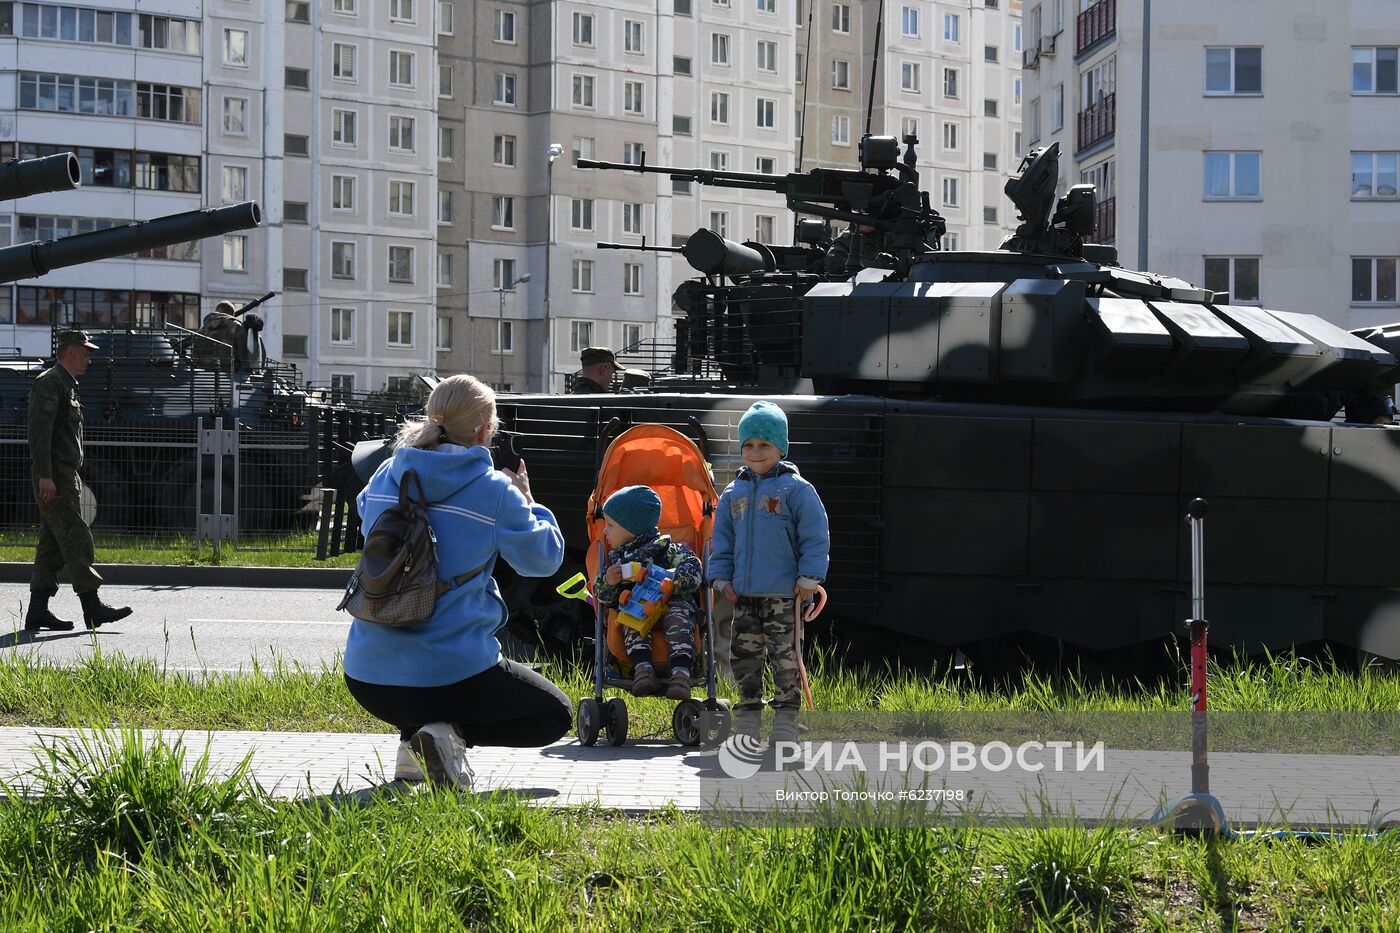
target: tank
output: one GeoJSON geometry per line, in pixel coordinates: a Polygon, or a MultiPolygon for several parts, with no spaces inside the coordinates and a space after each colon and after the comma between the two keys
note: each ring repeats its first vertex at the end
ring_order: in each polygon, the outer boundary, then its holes
{"type": "MultiPolygon", "coordinates": [[[[938,662],[967,657],[984,672],[1013,669],[1028,659],[1133,674],[1163,664],[1189,613],[1186,503],[1200,496],[1212,504],[1205,551],[1214,646],[1234,654],[1331,649],[1337,656],[1400,659],[1400,594],[1393,526],[1400,513],[1400,430],[1369,422],[1395,383],[1400,326],[1352,334],[1307,309],[1285,311],[1242,305],[1178,278],[1122,268],[1112,247],[1093,243],[1095,191],[1083,184],[1056,198],[1058,146],[1033,151],[1005,187],[1022,223],[997,251],[942,251],[943,222],[919,187],[913,138],[865,137],[859,170],[821,169],[779,177],[579,160],[581,166],[782,192],[796,216],[793,245],[730,243],[702,230],[681,248],[701,276],[678,287],[675,351],[635,347],[624,364],[656,366],[651,392],[567,397],[522,395],[500,399],[501,416],[527,461],[535,495],[559,515],[571,550],[563,579],[580,567],[587,538],[583,513],[598,453],[614,433],[633,422],[656,421],[701,435],[721,489],[738,466],[737,421],[757,395],[779,402],[790,416],[791,459],[823,495],[832,528],[829,629],[864,657],[938,662]],[[853,224],[842,244],[831,244],[832,220],[853,224]]],[[[587,615],[553,594],[554,581],[506,581],[512,631],[560,649],[587,635],[587,615]]]]}

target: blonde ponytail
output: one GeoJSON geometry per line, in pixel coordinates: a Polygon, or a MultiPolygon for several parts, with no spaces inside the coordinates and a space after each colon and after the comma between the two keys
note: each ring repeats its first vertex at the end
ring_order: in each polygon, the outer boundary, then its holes
{"type": "Polygon", "coordinates": [[[425,407],[425,418],[408,420],[400,430],[397,440],[398,446],[431,449],[444,442],[470,447],[483,426],[489,427],[492,435],[498,428],[494,391],[471,375],[459,374],[443,379],[431,392],[425,407]]]}

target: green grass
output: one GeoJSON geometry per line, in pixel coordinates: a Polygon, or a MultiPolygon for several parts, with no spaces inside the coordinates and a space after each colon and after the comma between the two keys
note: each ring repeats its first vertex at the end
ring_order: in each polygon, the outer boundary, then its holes
{"type": "Polygon", "coordinates": [[[1288,929],[1348,931],[1394,930],[1400,922],[1400,835],[1373,842],[1351,837],[1320,848],[1296,843],[1209,843],[1114,826],[1078,830],[1052,826],[1019,829],[715,828],[674,810],[631,819],[596,808],[549,810],[503,794],[475,797],[436,792],[385,795],[362,805],[333,800],[273,802],[241,771],[216,779],[202,765],[198,749],[142,745],[132,734],[116,732],[52,749],[29,780],[37,798],[25,799],[8,787],[0,804],[0,925],[7,929],[136,930],[531,930],[862,931],[1288,929]]]}
{"type": "MultiPolygon", "coordinates": [[[[99,533],[95,535],[95,554],[97,563],[149,565],[321,568],[355,567],[359,553],[344,554],[322,561],[315,560],[317,533],[310,531],[279,535],[245,536],[239,545],[223,545],[217,554],[207,541],[198,542],[185,536],[140,536],[99,533]]],[[[0,535],[0,561],[31,563],[34,555],[36,532],[7,532],[0,535]]]]}

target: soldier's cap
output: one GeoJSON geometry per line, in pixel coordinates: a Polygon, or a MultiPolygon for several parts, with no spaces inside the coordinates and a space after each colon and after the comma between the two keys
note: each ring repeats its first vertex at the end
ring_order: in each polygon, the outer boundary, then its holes
{"type": "Polygon", "coordinates": [[[59,332],[56,337],[56,349],[60,350],[65,347],[74,345],[83,346],[91,350],[96,350],[101,348],[91,341],[86,332],[79,330],[65,330],[59,332]]]}
{"type": "Polygon", "coordinates": [[[602,363],[609,363],[616,367],[618,366],[614,351],[606,347],[591,347],[583,349],[580,357],[582,366],[586,367],[602,363]]]}

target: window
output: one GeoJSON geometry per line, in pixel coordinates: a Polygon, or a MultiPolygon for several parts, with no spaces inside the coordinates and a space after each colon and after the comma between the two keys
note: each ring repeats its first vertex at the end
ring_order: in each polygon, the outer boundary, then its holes
{"type": "Polygon", "coordinates": [[[832,65],[832,86],[834,89],[849,90],[850,86],[850,67],[849,62],[842,60],[833,60],[832,65]]]}
{"type": "Polygon", "coordinates": [[[572,14],[573,36],[573,45],[589,47],[594,46],[594,15],[576,12],[572,14]]]}
{"type": "Polygon", "coordinates": [[[192,124],[200,123],[200,90],[164,84],[27,72],[19,72],[19,109],[109,115],[192,124]]]}
{"type": "Polygon", "coordinates": [[[1022,133],[1016,130],[1013,134],[1013,157],[1017,159],[1021,158],[1023,153],[1022,138],[1022,133]]]}
{"type": "Polygon", "coordinates": [[[577,108],[592,109],[595,105],[595,77],[587,75],[574,75],[572,79],[572,105],[577,108]]]}
{"type": "Polygon", "coordinates": [[[773,215],[755,215],[754,241],[761,243],[774,243],[774,237],[776,221],[773,215]]]}
{"type": "Polygon", "coordinates": [[[290,291],[308,291],[308,270],[288,267],[283,268],[283,289],[290,291]]]}
{"type": "Polygon", "coordinates": [[[499,320],[497,323],[494,352],[508,354],[513,353],[513,321],[505,320],[499,320]]]}
{"type": "Polygon", "coordinates": [[[756,0],[756,8],[757,12],[767,14],[776,14],[776,0],[756,0]]]}
{"type": "Polygon", "coordinates": [[[448,316],[438,314],[437,319],[435,349],[439,351],[449,351],[452,347],[452,319],[448,316]]]}
{"type": "Polygon", "coordinates": [[[332,142],[335,146],[352,147],[357,146],[357,114],[353,111],[335,109],[333,113],[332,142]]]}
{"type": "Polygon", "coordinates": [[[223,238],[223,270],[227,272],[246,272],[246,258],[247,236],[239,234],[226,234],[223,238]]]}
{"type": "Polygon", "coordinates": [[[510,11],[498,10],[495,17],[495,30],[494,41],[513,44],[516,40],[515,35],[515,13],[510,11]]]}
{"type": "Polygon", "coordinates": [[[1352,93],[1358,95],[1397,94],[1397,53],[1400,49],[1393,47],[1353,47],[1352,52],[1352,93]]]}
{"type": "Polygon", "coordinates": [[[759,40],[756,47],[757,54],[756,67],[758,71],[769,73],[776,73],[777,67],[778,46],[776,42],[764,40],[759,40]]]}
{"type": "Polygon", "coordinates": [[[248,103],[248,99],[240,97],[224,97],[223,102],[223,130],[226,135],[246,135],[246,118],[248,103]]]}
{"type": "Polygon", "coordinates": [[[332,12],[343,15],[348,15],[353,16],[357,15],[357,0],[332,0],[332,12]]]}
{"type": "Polygon", "coordinates": [[[919,119],[914,117],[903,117],[901,120],[901,137],[907,137],[911,136],[917,138],[920,132],[919,119]]]}
{"type": "Polygon", "coordinates": [[[411,22],[415,20],[415,5],[414,0],[390,0],[390,19],[411,22]]]}
{"type": "Polygon", "coordinates": [[[953,177],[945,177],[942,181],[943,206],[956,207],[958,204],[958,179],[953,177]]]}
{"type": "Polygon", "coordinates": [[[1084,109],[1096,108],[1103,104],[1106,98],[1114,93],[1116,82],[1116,58],[1109,58],[1082,73],[1080,82],[1081,106],[1084,109]]]}
{"type": "Polygon", "coordinates": [[[343,403],[350,400],[355,390],[355,376],[351,374],[331,374],[330,379],[331,398],[333,402],[343,403]]]}
{"type": "Polygon", "coordinates": [[[712,64],[729,66],[730,35],[714,32],[711,36],[711,58],[712,64]]]}
{"type": "Polygon", "coordinates": [[[624,349],[634,349],[639,347],[643,339],[643,326],[640,324],[624,323],[622,328],[623,336],[622,344],[624,349]]]}
{"type": "Polygon", "coordinates": [[[959,143],[958,124],[953,122],[944,122],[942,127],[943,139],[943,148],[948,151],[957,151],[959,147],[959,143]]]}
{"type": "Polygon", "coordinates": [[[803,137],[804,118],[805,116],[802,109],[799,107],[794,109],[794,137],[800,139],[803,137]]]}
{"type": "Polygon", "coordinates": [[[414,74],[414,53],[392,50],[389,54],[389,82],[391,86],[411,87],[415,85],[414,74]]]}
{"type": "Polygon", "coordinates": [[[728,171],[730,162],[729,159],[729,152],[722,150],[712,150],[710,154],[711,169],[717,171],[728,171]]]}
{"type": "Polygon", "coordinates": [[[850,32],[850,5],[846,4],[833,4],[832,11],[832,29],[834,33],[847,34],[850,32]]]}
{"type": "Polygon", "coordinates": [[[692,16],[692,5],[691,0],[674,0],[674,11],[676,15],[689,17],[692,16]]]}
{"type": "Polygon", "coordinates": [[[756,126],[761,129],[774,129],[776,125],[776,101],[764,98],[756,98],[756,126]]]}
{"type": "MultiPolygon", "coordinates": [[[[248,41],[249,33],[245,30],[225,28],[223,32],[223,63],[228,66],[242,68],[247,68],[248,41]]],[[[50,10],[55,9],[49,6],[50,10]]]]}
{"type": "Polygon", "coordinates": [[[643,231],[643,205],[639,203],[628,203],[623,203],[622,224],[622,233],[632,235],[641,235],[643,231]]]}
{"type": "Polygon", "coordinates": [[[514,259],[498,259],[493,260],[493,278],[492,289],[498,290],[513,287],[516,279],[514,259]]]}
{"type": "Polygon", "coordinates": [[[437,276],[436,283],[439,288],[451,288],[454,282],[453,267],[453,256],[449,253],[437,253],[437,276]]]}
{"type": "Polygon", "coordinates": [[[493,164],[502,167],[516,167],[516,136],[507,134],[496,134],[493,139],[493,164]]]}
{"type": "Polygon", "coordinates": [[[989,63],[996,63],[999,59],[999,51],[997,46],[984,46],[984,60],[989,63]]]}
{"type": "Polygon", "coordinates": [[[354,346],[356,338],[355,328],[356,320],[356,309],[352,307],[332,307],[330,319],[330,341],[332,345],[354,346]]]}
{"type": "Polygon", "coordinates": [[[493,229],[506,230],[511,230],[515,229],[514,218],[514,196],[492,196],[492,217],[491,224],[493,229]]]}
{"type": "Polygon", "coordinates": [[[439,124],[438,140],[438,160],[443,161],[453,161],[455,148],[455,128],[439,124]]]}
{"type": "Polygon", "coordinates": [[[644,157],[644,147],[642,143],[638,142],[624,142],[623,149],[623,163],[631,165],[642,165],[644,157]]]}
{"type": "Polygon", "coordinates": [[[1029,133],[1029,139],[1034,142],[1039,140],[1041,134],[1040,129],[1041,125],[1040,114],[1040,99],[1037,98],[1030,101],[1024,123],[1029,133]]]}
{"type": "Polygon", "coordinates": [[[1204,287],[1209,290],[1228,293],[1230,303],[1257,303],[1260,299],[1259,274],[1259,257],[1204,257],[1204,287]]]}
{"type": "Polygon", "coordinates": [[[945,68],[943,74],[943,97],[950,99],[957,99],[959,96],[958,83],[959,73],[956,69],[950,68],[945,68]]]}
{"type": "Polygon", "coordinates": [[[1352,257],[1352,303],[1361,304],[1392,304],[1397,302],[1397,257],[1352,257]]]}
{"type": "Polygon", "coordinates": [[[988,117],[994,117],[998,116],[998,101],[994,99],[984,99],[984,115],[988,117]]]}
{"type": "Polygon", "coordinates": [[[415,123],[414,118],[402,116],[389,116],[389,149],[407,152],[415,152],[415,123]]]}
{"type": "Polygon", "coordinates": [[[640,54],[644,53],[643,36],[643,23],[633,20],[624,20],[624,51],[633,54],[640,54]]]}
{"type": "Polygon", "coordinates": [[[993,224],[998,223],[998,209],[995,207],[988,206],[983,208],[984,218],[984,223],[993,224]]]}
{"type": "Polygon", "coordinates": [[[388,210],[391,215],[406,216],[412,216],[414,212],[415,184],[411,182],[398,180],[390,180],[388,187],[389,196],[388,210]]]}
{"type": "Polygon", "coordinates": [[[673,74],[681,76],[688,76],[692,74],[692,59],[680,56],[673,56],[673,74]]]}
{"type": "Polygon", "coordinates": [[[594,199],[570,198],[570,224],[572,230],[581,231],[594,231],[594,199]]]}
{"type": "Polygon", "coordinates": [[[1013,79],[1013,99],[1014,105],[1019,106],[1022,102],[1022,79],[1019,77],[1013,79]]]}
{"type": "Polygon", "coordinates": [[[332,209],[338,211],[351,212],[355,210],[356,180],[354,176],[334,175],[332,179],[332,209]]]}
{"type": "Polygon", "coordinates": [[[284,72],[284,85],[285,89],[304,90],[309,90],[310,84],[310,73],[308,69],[285,67],[284,72]]]}
{"type": "Polygon", "coordinates": [[[288,223],[297,223],[304,224],[309,222],[308,217],[309,206],[307,202],[291,201],[284,201],[284,221],[288,223]]]}
{"type": "Polygon", "coordinates": [[[841,115],[833,117],[832,124],[832,143],[836,145],[849,145],[850,137],[850,121],[848,116],[841,115]]]}
{"type": "Polygon", "coordinates": [[[998,167],[998,157],[996,153],[988,152],[984,152],[983,161],[984,169],[991,170],[996,170],[998,167]]]}
{"type": "Polygon", "coordinates": [[[1261,152],[1211,152],[1204,152],[1204,198],[1209,199],[1258,199],[1261,195],[1261,152]]]}
{"type": "Polygon", "coordinates": [[[580,293],[591,293],[594,289],[593,282],[594,262],[590,260],[573,260],[571,264],[572,282],[572,291],[580,293]]]}
{"type": "Polygon", "coordinates": [[[640,296],[642,292],[642,265],[638,263],[624,263],[623,270],[623,294],[630,296],[640,296]]]}
{"type": "Polygon", "coordinates": [[[332,75],[334,79],[349,81],[356,81],[356,68],[357,46],[343,43],[334,43],[332,50],[332,75]]]}
{"type": "Polygon", "coordinates": [[[243,166],[224,165],[221,170],[222,184],[222,201],[227,202],[241,202],[247,200],[248,168],[243,166]]]}
{"type": "Polygon", "coordinates": [[[570,352],[579,353],[584,349],[593,345],[593,321],[571,321],[570,336],[570,352]]]}
{"type": "Polygon", "coordinates": [[[916,8],[904,6],[901,11],[902,35],[906,37],[917,38],[919,35],[919,10],[916,8]]]}
{"type": "Polygon", "coordinates": [[[945,14],[943,36],[945,42],[955,44],[960,42],[959,34],[960,22],[960,17],[956,14],[945,14]]]}
{"type": "Polygon", "coordinates": [[[452,35],[454,31],[455,17],[455,11],[453,3],[445,0],[440,0],[438,5],[439,13],[438,33],[445,35],[452,35]]]}
{"type": "Polygon", "coordinates": [[[921,68],[919,63],[911,62],[902,62],[901,67],[901,90],[916,93],[921,90],[921,68]]]}
{"type": "Polygon", "coordinates": [[[198,156],[182,156],[143,152],[137,152],[135,159],[134,188],[171,191],[200,192],[200,161],[198,156]]]}
{"type": "Polygon", "coordinates": [[[454,73],[451,64],[443,64],[439,66],[439,81],[438,96],[442,98],[452,98],[454,95],[454,73]]]}
{"type": "Polygon", "coordinates": [[[1397,162],[1400,158],[1400,152],[1352,152],[1352,187],[1351,198],[1356,199],[1389,199],[1397,197],[1397,162]]]}
{"type": "MultiPolygon", "coordinates": [[[[137,27],[136,44],[140,47],[196,55],[202,54],[201,25],[198,21],[156,15],[140,14],[136,17],[137,27]]],[[[117,13],[111,22],[92,9],[78,8],[77,39],[83,42],[115,42],[119,44],[129,44],[130,21],[125,14],[117,13]],[[109,21],[115,26],[115,35],[107,24],[109,21]]]]}
{"type": "Polygon", "coordinates": [[[354,279],[356,274],[355,269],[355,244],[347,242],[333,242],[331,246],[332,252],[332,278],[341,279],[354,279]]]}
{"type": "Polygon", "coordinates": [[[1256,95],[1262,93],[1262,69],[1261,62],[1262,50],[1258,47],[1222,47],[1206,49],[1205,94],[1210,95],[1256,95]]]}
{"type": "Polygon", "coordinates": [[[729,124],[729,109],[730,95],[725,92],[712,92],[710,96],[710,123],[725,125],[729,124]]]}
{"type": "Polygon", "coordinates": [[[387,314],[387,344],[391,347],[412,347],[414,342],[413,327],[414,312],[406,310],[389,310],[387,314]]]}
{"type": "Polygon", "coordinates": [[[508,73],[497,73],[494,78],[493,89],[493,101],[494,105],[516,107],[516,75],[508,73]]]}
{"type": "Polygon", "coordinates": [[[1116,196],[1115,169],[1115,162],[1112,158],[1090,168],[1081,171],[1080,183],[1090,184],[1095,187],[1098,202],[1101,203],[1116,196]]]}
{"type": "Polygon", "coordinates": [[[942,246],[944,250],[955,251],[959,248],[959,239],[957,233],[946,233],[942,239],[942,246]]]}
{"type": "Polygon", "coordinates": [[[575,164],[580,158],[592,160],[595,156],[595,138],[581,138],[577,137],[572,139],[571,143],[572,155],[572,160],[575,164]]]}
{"type": "Polygon", "coordinates": [[[769,156],[756,156],[755,161],[755,171],[761,174],[776,174],[776,158],[769,156]]]}
{"type": "Polygon", "coordinates": [[[692,136],[692,121],[690,116],[673,115],[673,134],[681,136],[692,136]]]}
{"type": "Polygon", "coordinates": [[[625,81],[624,86],[624,111],[631,114],[640,115],[644,114],[644,85],[637,81],[625,81]]]}
{"type": "Polygon", "coordinates": [[[1017,23],[1013,25],[1013,45],[1014,51],[1019,57],[1023,50],[1023,35],[1022,24],[1017,23]]]}
{"type": "Polygon", "coordinates": [[[389,245],[388,250],[388,278],[390,282],[401,283],[411,283],[415,280],[414,271],[414,251],[413,247],[389,245]]]}
{"type": "Polygon", "coordinates": [[[709,212],[709,230],[724,238],[727,234],[728,221],[729,215],[727,211],[714,210],[709,212]]]}

